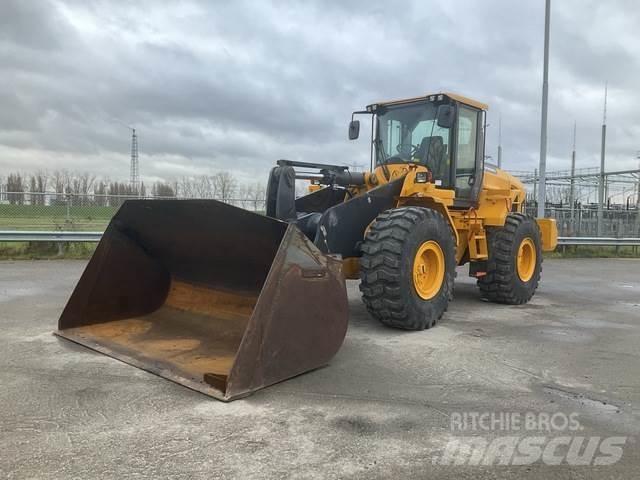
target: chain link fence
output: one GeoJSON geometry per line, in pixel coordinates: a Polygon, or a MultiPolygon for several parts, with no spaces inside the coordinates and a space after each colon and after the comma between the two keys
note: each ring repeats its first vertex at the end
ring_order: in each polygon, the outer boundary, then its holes
{"type": "MultiPolygon", "coordinates": [[[[21,193],[3,192],[0,196],[0,230],[48,230],[71,231],[103,231],[124,201],[128,199],[151,199],[159,201],[170,199],[182,199],[178,197],[138,197],[122,195],[107,195],[55,193],[21,193]]],[[[214,198],[226,203],[260,213],[265,212],[265,200],[261,198],[214,198]]]]}
{"type": "MultiPolygon", "coordinates": [[[[103,231],[112,217],[125,200],[135,198],[142,198],[160,201],[167,199],[176,199],[181,197],[136,197],[124,195],[113,195],[54,193],[21,193],[1,192],[0,197],[0,230],[48,230],[71,231],[103,231]]],[[[547,206],[545,216],[556,219],[560,236],[597,237],[597,208],[575,208],[547,206]]],[[[640,237],[640,216],[637,209],[610,208],[603,211],[602,237],[640,237]]],[[[251,211],[265,213],[265,200],[261,196],[251,198],[214,198],[251,211]]],[[[527,205],[527,214],[535,215],[535,206],[527,205]]]]}
{"type": "MultiPolygon", "coordinates": [[[[572,208],[547,206],[545,210],[545,217],[556,219],[559,235],[565,237],[598,237],[598,212],[596,208],[572,208]]],[[[602,237],[612,237],[616,238],[629,237],[640,238],[640,212],[636,209],[620,209],[604,209],[602,223],[602,237]]],[[[526,214],[536,216],[536,207],[527,205],[526,214]]]]}

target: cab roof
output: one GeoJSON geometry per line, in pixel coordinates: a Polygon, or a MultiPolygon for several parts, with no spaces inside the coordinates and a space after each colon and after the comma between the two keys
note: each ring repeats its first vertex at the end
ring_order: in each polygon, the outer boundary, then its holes
{"type": "Polygon", "coordinates": [[[469,98],[455,93],[447,92],[441,92],[437,93],[431,93],[423,96],[401,99],[388,101],[376,102],[366,107],[368,111],[374,110],[370,107],[381,105],[395,105],[423,100],[428,100],[432,97],[438,98],[440,96],[445,96],[453,100],[485,111],[488,110],[488,105],[486,104],[469,98]]]}

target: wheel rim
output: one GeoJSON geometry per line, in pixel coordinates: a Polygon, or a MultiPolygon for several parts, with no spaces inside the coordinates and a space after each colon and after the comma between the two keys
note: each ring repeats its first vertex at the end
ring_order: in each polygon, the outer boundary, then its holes
{"type": "Polygon", "coordinates": [[[527,282],[533,277],[536,266],[536,251],[534,243],[531,238],[527,237],[520,244],[517,255],[517,272],[519,277],[523,282],[527,282]]]}
{"type": "Polygon", "coordinates": [[[444,254],[441,248],[437,242],[430,240],[422,244],[419,248],[414,259],[413,270],[413,281],[414,287],[417,293],[422,299],[427,300],[431,299],[439,292],[443,282],[445,274],[445,267],[444,254]]]}

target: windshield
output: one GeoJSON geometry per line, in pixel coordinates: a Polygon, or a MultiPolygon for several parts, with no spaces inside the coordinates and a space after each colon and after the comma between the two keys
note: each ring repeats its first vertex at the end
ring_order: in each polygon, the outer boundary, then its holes
{"type": "Polygon", "coordinates": [[[392,106],[385,108],[377,114],[377,128],[375,140],[377,164],[410,162],[423,164],[429,168],[436,179],[442,179],[447,178],[449,165],[449,147],[450,129],[439,127],[436,120],[437,104],[430,102],[392,106]]]}

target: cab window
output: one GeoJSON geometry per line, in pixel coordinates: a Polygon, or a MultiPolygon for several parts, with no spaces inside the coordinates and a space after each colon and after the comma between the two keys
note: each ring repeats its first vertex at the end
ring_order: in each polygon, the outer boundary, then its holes
{"type": "Polygon", "coordinates": [[[459,107],[456,149],[456,178],[455,182],[456,192],[456,196],[464,198],[470,195],[472,184],[472,178],[475,176],[477,148],[477,137],[480,112],[462,105],[459,107]]]}

